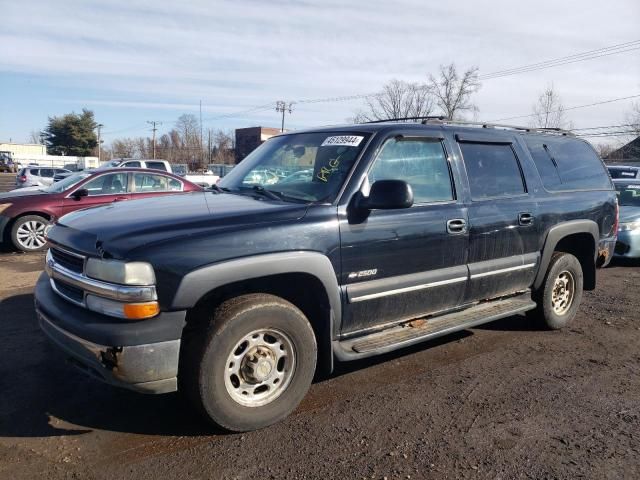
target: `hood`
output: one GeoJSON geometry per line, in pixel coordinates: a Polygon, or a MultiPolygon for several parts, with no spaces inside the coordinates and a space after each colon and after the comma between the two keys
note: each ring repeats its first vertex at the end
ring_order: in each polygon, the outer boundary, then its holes
{"type": "Polygon", "coordinates": [[[46,195],[49,193],[39,189],[43,188],[45,187],[25,187],[0,194],[0,203],[4,203],[5,201],[9,201],[14,198],[30,196],[46,195]]]}
{"type": "Polygon", "coordinates": [[[640,207],[630,206],[626,206],[622,205],[624,206],[620,206],[620,214],[619,223],[628,223],[640,220],[640,207]]]}
{"type": "Polygon", "coordinates": [[[149,198],[123,202],[73,212],[61,218],[48,234],[50,240],[95,256],[97,248],[106,256],[123,258],[133,249],[166,241],[179,242],[180,238],[199,235],[209,235],[214,232],[243,228],[243,226],[293,220],[304,216],[308,205],[256,199],[252,197],[232,194],[217,194],[210,192],[196,192],[192,193],[149,198]]]}

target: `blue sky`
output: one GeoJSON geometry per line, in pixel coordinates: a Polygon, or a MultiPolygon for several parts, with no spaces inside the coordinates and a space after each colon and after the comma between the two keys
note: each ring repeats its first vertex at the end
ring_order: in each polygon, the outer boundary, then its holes
{"type": "MultiPolygon", "coordinates": [[[[279,115],[270,107],[240,115],[227,115],[282,100],[292,101],[340,96],[377,91],[390,78],[421,82],[441,64],[453,61],[461,68],[476,65],[482,74],[639,39],[640,3],[636,0],[537,1],[533,2],[459,0],[447,3],[422,0],[312,1],[305,0],[239,1],[56,0],[0,1],[2,27],[0,31],[0,141],[26,141],[31,131],[44,128],[48,116],[90,108],[104,128],[106,142],[116,137],[149,135],[147,120],[162,120],[161,132],[170,129],[180,113],[198,113],[198,101],[203,103],[204,127],[229,129],[254,125],[279,126],[279,115]]],[[[475,99],[481,121],[529,113],[537,96],[552,81],[566,107],[640,94],[640,49],[630,52],[520,75],[485,81],[475,99]]],[[[359,101],[295,104],[293,114],[287,117],[287,127],[294,128],[345,122],[360,106],[359,101]]],[[[575,128],[622,123],[631,100],[569,112],[575,128]]]]}

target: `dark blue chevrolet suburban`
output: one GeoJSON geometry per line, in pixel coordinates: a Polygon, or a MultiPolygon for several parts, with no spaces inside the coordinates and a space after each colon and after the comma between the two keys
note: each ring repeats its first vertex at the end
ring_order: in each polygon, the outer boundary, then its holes
{"type": "Polygon", "coordinates": [[[35,303],[41,328],[75,365],[103,381],[149,394],[181,390],[211,422],[231,431],[251,430],[277,422],[292,412],[303,398],[315,374],[330,374],[335,360],[348,361],[376,355],[484,323],[526,312],[548,329],[564,328],[574,320],[584,290],[596,287],[596,268],[607,264],[615,246],[618,217],[616,194],[604,165],[590,145],[566,132],[426,120],[422,123],[387,122],[317,129],[284,134],[270,139],[239,164],[212,191],[118,203],[65,215],[50,229],[46,268],[36,286],[35,303]]]}

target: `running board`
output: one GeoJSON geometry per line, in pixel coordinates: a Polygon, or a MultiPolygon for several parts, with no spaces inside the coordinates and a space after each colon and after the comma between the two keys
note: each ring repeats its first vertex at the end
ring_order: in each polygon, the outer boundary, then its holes
{"type": "Polygon", "coordinates": [[[484,302],[460,311],[440,316],[413,320],[375,333],[346,340],[334,342],[334,350],[338,359],[343,361],[363,358],[387,352],[462,330],[534,309],[536,305],[528,293],[519,296],[484,302]]]}

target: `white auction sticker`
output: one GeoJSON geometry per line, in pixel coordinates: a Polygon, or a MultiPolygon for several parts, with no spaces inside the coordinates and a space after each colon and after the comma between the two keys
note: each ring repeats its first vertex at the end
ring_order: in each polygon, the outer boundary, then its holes
{"type": "Polygon", "coordinates": [[[345,135],[343,136],[332,136],[325,139],[321,145],[322,146],[345,146],[356,147],[360,144],[364,137],[362,136],[351,136],[345,135]]]}

